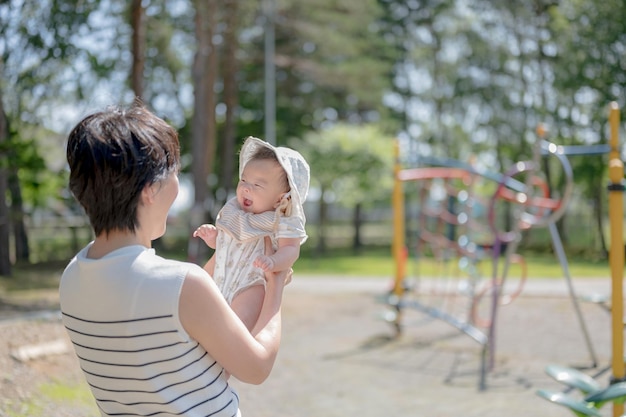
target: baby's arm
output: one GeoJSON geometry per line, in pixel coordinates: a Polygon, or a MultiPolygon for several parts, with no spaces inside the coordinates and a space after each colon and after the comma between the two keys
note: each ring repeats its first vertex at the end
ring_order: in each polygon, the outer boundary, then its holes
{"type": "MultiPolygon", "coordinates": [[[[196,229],[193,234],[193,237],[200,237],[210,248],[215,249],[216,247],[216,240],[218,231],[214,225],[207,224],[203,224],[196,229]]],[[[204,266],[203,269],[213,276],[215,267],[215,251],[211,257],[204,266]]]]}
{"type": "Polygon", "coordinates": [[[266,272],[277,272],[290,269],[298,258],[300,253],[300,238],[278,238],[278,250],[272,256],[261,255],[256,258],[253,265],[260,268],[266,272]]]}
{"type": "Polygon", "coordinates": [[[215,251],[213,254],[204,266],[203,269],[213,277],[215,268],[215,251]]]}

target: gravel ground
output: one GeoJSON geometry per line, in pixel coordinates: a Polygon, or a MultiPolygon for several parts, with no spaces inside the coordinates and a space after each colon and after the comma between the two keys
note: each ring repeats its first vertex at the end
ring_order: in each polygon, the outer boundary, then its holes
{"type": "MultiPolygon", "coordinates": [[[[388,280],[372,279],[297,277],[286,291],[284,306],[283,342],[274,372],[263,385],[253,386],[233,382],[240,392],[242,415],[250,417],[325,417],[344,416],[377,417],[397,416],[488,417],[572,416],[571,411],[537,397],[536,389],[562,390],[562,386],[546,375],[543,369],[550,364],[590,367],[592,360],[563,281],[530,281],[518,299],[500,310],[494,367],[487,377],[487,389],[478,390],[480,348],[478,344],[449,325],[412,310],[405,311],[403,333],[395,339],[392,327],[380,318],[386,307],[375,299],[389,288],[388,280]]],[[[0,416],[96,416],[97,412],[86,388],[57,313],[56,291],[41,291],[19,298],[0,295],[0,416]],[[66,349],[31,359],[15,359],[27,351],[23,347],[46,344],[57,349],[64,343],[66,349]]],[[[592,345],[599,367],[586,369],[591,375],[609,363],[611,352],[610,316],[602,308],[590,303],[581,303],[582,311],[593,341],[592,345]]],[[[595,292],[606,293],[610,288],[607,278],[588,281],[575,281],[579,294],[595,292]]],[[[608,384],[609,372],[596,378],[603,385],[608,384]]],[[[613,415],[608,404],[601,411],[603,416],[613,415]]]]}

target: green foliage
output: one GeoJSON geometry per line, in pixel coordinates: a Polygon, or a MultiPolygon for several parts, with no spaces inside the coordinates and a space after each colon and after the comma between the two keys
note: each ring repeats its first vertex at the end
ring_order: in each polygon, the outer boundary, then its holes
{"type": "MultiPolygon", "coordinates": [[[[392,152],[386,133],[367,133],[370,123],[412,142],[411,152],[468,160],[473,155],[478,164],[503,172],[519,159],[530,159],[536,124],[548,123],[551,139],[563,145],[606,143],[607,102],[616,99],[623,108],[626,83],[626,4],[617,0],[518,1],[388,0],[287,0],[277,2],[276,30],[277,142],[285,145],[293,136],[304,140],[293,146],[310,153],[314,181],[346,205],[384,199],[390,187],[386,151],[392,152]],[[345,125],[365,125],[364,130],[351,132],[345,125]]],[[[0,97],[10,125],[10,140],[0,144],[0,166],[17,169],[26,205],[46,206],[65,181],[64,171],[50,162],[64,159],[41,142],[53,130],[65,133],[69,121],[104,103],[129,101],[128,73],[131,60],[129,6],[126,1],[12,0],[0,2],[0,97]]],[[[147,104],[180,129],[185,161],[190,159],[187,143],[192,100],[191,63],[195,52],[193,2],[156,0],[145,3],[147,23],[145,82],[147,104]]],[[[238,6],[237,30],[239,43],[237,68],[220,68],[220,73],[236,69],[238,82],[237,137],[262,136],[264,111],[264,22],[259,2],[242,0],[238,6]]],[[[585,195],[600,198],[606,160],[596,156],[573,159],[576,184],[585,195]]],[[[218,49],[223,47],[224,19],[220,19],[215,38],[218,49]]],[[[550,174],[558,187],[562,178],[555,168],[550,174]]],[[[221,100],[223,83],[219,76],[215,90],[221,100]]]]}
{"type": "Polygon", "coordinates": [[[358,203],[368,204],[389,196],[393,183],[393,138],[386,135],[375,125],[363,125],[359,126],[344,124],[338,124],[326,129],[305,134],[302,142],[292,145],[300,151],[310,164],[312,181],[326,193],[332,192],[336,197],[338,203],[350,207],[358,203]]]}
{"type": "Polygon", "coordinates": [[[12,130],[9,139],[2,144],[6,157],[5,162],[9,171],[16,173],[21,187],[22,196],[25,206],[29,209],[51,207],[51,201],[59,198],[59,190],[65,187],[67,180],[67,173],[64,169],[64,150],[58,139],[58,135],[38,127],[25,126],[18,132],[12,130]]]}
{"type": "MultiPolygon", "coordinates": [[[[317,130],[326,124],[350,120],[356,122],[372,122],[384,116],[385,109],[382,104],[382,97],[392,84],[388,76],[394,62],[388,48],[385,48],[376,24],[380,16],[381,10],[374,0],[353,0],[338,2],[331,0],[318,0],[312,1],[290,0],[280,3],[276,20],[277,138],[278,143],[284,143],[290,137],[301,137],[307,130],[317,130]]],[[[242,116],[247,117],[252,126],[262,121],[263,113],[263,65],[263,31],[257,28],[248,28],[243,32],[249,34],[256,29],[256,36],[251,36],[242,43],[242,48],[247,58],[242,64],[241,104],[243,108],[242,116]]],[[[258,136],[258,130],[250,133],[258,136]]]]}
{"type": "Polygon", "coordinates": [[[87,28],[89,16],[97,9],[99,1],[83,1],[78,4],[74,1],[64,0],[47,0],[36,2],[25,2],[12,0],[0,4],[0,25],[3,29],[0,44],[3,65],[0,69],[0,81],[3,93],[4,108],[10,119],[36,121],[37,107],[46,101],[58,98],[57,94],[66,87],[59,84],[59,80],[69,81],[63,77],[71,67],[64,66],[70,58],[75,59],[80,50],[75,41],[75,35],[87,28]]]}

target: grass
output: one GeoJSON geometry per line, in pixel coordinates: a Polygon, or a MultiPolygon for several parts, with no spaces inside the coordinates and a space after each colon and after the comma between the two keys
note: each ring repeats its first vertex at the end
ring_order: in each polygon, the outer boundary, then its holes
{"type": "Polygon", "coordinates": [[[68,262],[66,261],[51,261],[32,264],[24,264],[14,265],[11,277],[0,276],[0,288],[8,292],[29,290],[50,289],[57,288],[61,274],[68,262]]]}
{"type": "Polygon", "coordinates": [[[93,416],[97,415],[98,411],[95,405],[92,394],[86,383],[78,385],[65,383],[62,381],[56,381],[54,382],[49,382],[40,386],[39,393],[50,401],[56,403],[73,403],[81,406],[87,410],[91,410],[93,416]]]}
{"type": "MultiPolygon", "coordinates": [[[[396,267],[389,248],[370,248],[357,255],[349,250],[333,250],[323,256],[315,256],[310,253],[304,253],[293,268],[301,275],[336,275],[366,277],[391,277],[395,275],[396,267]]],[[[524,257],[527,267],[527,275],[530,280],[534,277],[547,278],[560,278],[564,276],[562,268],[555,255],[545,255],[531,254],[524,257]]],[[[454,272],[458,269],[458,259],[452,259],[446,265],[431,258],[412,258],[407,261],[407,273],[425,276],[439,276],[446,270],[454,272]]],[[[570,259],[567,264],[571,277],[610,277],[610,271],[608,262],[577,260],[570,259]]],[[[478,268],[482,275],[491,276],[491,258],[480,261],[478,268]]],[[[512,264],[509,271],[514,275],[519,270],[519,266],[512,264]]],[[[499,269],[503,268],[503,260],[500,260],[499,269]]]]}
{"type": "MultiPolygon", "coordinates": [[[[358,254],[348,249],[330,249],[322,256],[316,256],[310,251],[304,251],[294,267],[298,275],[322,275],[352,277],[368,277],[389,279],[395,275],[396,266],[388,247],[368,247],[358,254]]],[[[0,292],[10,292],[41,289],[57,289],[58,281],[67,261],[57,261],[28,265],[19,265],[14,268],[12,277],[0,277],[0,292]]],[[[528,278],[563,278],[563,272],[560,264],[553,254],[530,254],[525,256],[528,278]]],[[[446,273],[458,273],[458,260],[454,259],[445,264],[436,262],[431,258],[414,259],[410,258],[406,266],[408,275],[432,276],[436,277],[446,273]]],[[[605,261],[589,261],[577,259],[568,259],[568,266],[571,277],[610,277],[609,263],[605,261]]],[[[486,259],[478,265],[479,273],[484,276],[491,276],[491,259],[486,259]]],[[[183,260],[185,251],[177,250],[157,251],[163,256],[183,260]]],[[[517,275],[518,266],[512,264],[510,271],[512,276],[517,275]]],[[[499,268],[502,269],[502,260],[499,268]]]]}
{"type": "MultiPolygon", "coordinates": [[[[38,387],[37,396],[27,399],[19,401],[19,405],[13,410],[6,410],[6,417],[42,417],[50,415],[50,407],[54,404],[75,404],[85,411],[84,415],[95,416],[99,414],[91,393],[86,384],[80,385],[69,384],[62,381],[55,381],[43,384],[38,387]]],[[[16,405],[18,404],[16,399],[16,405]]]]}
{"type": "Polygon", "coordinates": [[[323,256],[316,256],[310,253],[303,253],[294,266],[294,270],[299,274],[310,275],[337,275],[381,277],[388,276],[394,272],[394,264],[389,250],[379,249],[370,249],[359,254],[355,254],[348,250],[334,249],[323,256]]]}

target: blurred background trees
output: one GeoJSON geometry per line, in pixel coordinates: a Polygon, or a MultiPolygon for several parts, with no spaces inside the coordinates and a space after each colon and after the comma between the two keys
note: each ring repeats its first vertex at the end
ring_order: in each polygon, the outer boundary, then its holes
{"type": "MultiPolygon", "coordinates": [[[[479,164],[499,172],[529,155],[538,122],[550,126],[550,139],[560,144],[594,144],[606,142],[606,105],[615,99],[623,108],[626,82],[626,5],[622,1],[562,0],[343,0],[240,0],[42,0],[37,2],[7,0],[0,3],[0,197],[0,275],[9,275],[12,263],[41,260],[31,252],[33,226],[44,221],[66,229],[81,213],[67,191],[63,144],[70,127],[86,114],[109,104],[128,104],[137,96],[180,131],[184,165],[193,196],[184,218],[189,228],[213,218],[237,182],[237,151],[245,136],[264,136],[265,115],[273,113],[265,107],[265,30],[271,17],[274,30],[275,127],[277,144],[298,148],[310,158],[312,172],[315,246],[323,253],[326,203],[349,208],[354,248],[361,244],[359,229],[371,207],[389,206],[392,138],[400,138],[404,163],[411,164],[420,156],[444,156],[467,161],[472,156],[479,164]],[[263,10],[275,10],[270,17],[263,10]]],[[[605,211],[605,159],[593,156],[573,160],[579,194],[594,207],[600,219],[605,211]]]]}

